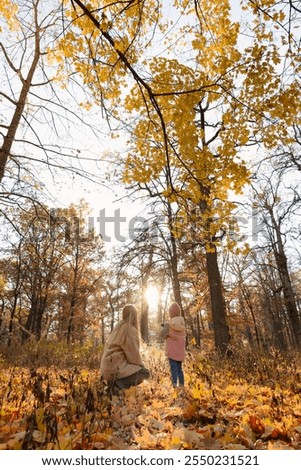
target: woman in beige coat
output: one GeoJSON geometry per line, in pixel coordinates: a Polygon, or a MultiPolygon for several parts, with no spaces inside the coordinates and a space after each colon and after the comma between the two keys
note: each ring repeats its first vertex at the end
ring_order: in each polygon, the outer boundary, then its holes
{"type": "Polygon", "coordinates": [[[126,305],[123,309],[122,316],[122,320],[117,323],[106,343],[101,360],[101,374],[104,379],[108,381],[111,385],[116,386],[121,389],[126,389],[132,386],[140,384],[144,380],[150,377],[150,372],[144,366],[140,351],[140,344],[138,328],[137,309],[132,305],[126,305]]]}

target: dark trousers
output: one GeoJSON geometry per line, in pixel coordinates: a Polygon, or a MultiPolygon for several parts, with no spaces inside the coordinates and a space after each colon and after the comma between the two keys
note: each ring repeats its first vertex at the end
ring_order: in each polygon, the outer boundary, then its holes
{"type": "Polygon", "coordinates": [[[138,385],[150,377],[150,373],[149,370],[144,367],[143,367],[135,373],[127,377],[120,379],[115,380],[114,383],[119,389],[127,389],[131,387],[131,386],[135,386],[138,385]]]}
{"type": "Polygon", "coordinates": [[[169,358],[169,361],[171,373],[172,383],[174,387],[180,386],[184,386],[184,376],[182,368],[182,363],[181,361],[177,361],[169,358]]]}

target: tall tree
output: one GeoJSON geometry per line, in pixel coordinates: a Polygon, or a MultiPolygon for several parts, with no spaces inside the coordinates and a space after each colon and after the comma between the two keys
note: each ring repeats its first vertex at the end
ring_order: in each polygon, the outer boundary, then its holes
{"type": "Polygon", "coordinates": [[[4,241],[4,259],[10,262],[5,271],[11,291],[9,305],[7,309],[9,314],[8,329],[8,339],[11,343],[13,332],[19,327],[23,339],[40,338],[47,329],[48,319],[47,312],[52,302],[52,294],[55,289],[58,271],[63,266],[63,250],[59,249],[62,239],[51,240],[49,229],[49,214],[46,206],[28,203],[21,208],[14,208],[5,213],[6,222],[9,217],[8,227],[9,235],[4,241]],[[11,229],[13,223],[14,231],[11,229]]]}
{"type": "MultiPolygon", "coordinates": [[[[81,341],[84,339],[87,320],[89,316],[89,308],[90,298],[93,297],[98,289],[102,288],[103,282],[103,270],[101,265],[104,254],[102,243],[100,238],[95,235],[94,231],[87,229],[88,210],[88,206],[83,200],[77,205],[72,204],[66,209],[51,210],[50,219],[51,234],[54,240],[59,239],[63,237],[65,241],[62,248],[64,255],[64,270],[61,270],[59,278],[60,286],[60,291],[58,297],[60,304],[58,308],[59,327],[62,337],[66,339],[68,344],[77,341],[81,341]]],[[[92,307],[95,308],[94,302],[92,307]]]]}
{"type": "Polygon", "coordinates": [[[291,327],[291,332],[295,346],[301,348],[301,322],[300,313],[298,309],[296,297],[293,287],[289,265],[286,244],[289,234],[293,235],[291,224],[297,223],[293,221],[298,219],[298,214],[300,209],[301,199],[298,193],[298,189],[292,187],[286,188],[284,183],[279,179],[277,174],[277,181],[272,177],[261,183],[261,187],[256,190],[256,204],[261,215],[261,222],[266,234],[266,242],[273,253],[280,283],[279,287],[283,296],[285,309],[287,313],[288,321],[291,327]]]}
{"type": "Polygon", "coordinates": [[[0,76],[1,115],[0,130],[0,180],[4,185],[0,195],[7,198],[9,193],[16,192],[16,183],[43,188],[42,175],[50,174],[53,178],[58,172],[68,172],[95,180],[99,176],[86,166],[80,152],[85,147],[70,140],[70,133],[74,136],[84,128],[90,136],[94,135],[95,129],[89,119],[84,117],[78,106],[78,101],[85,101],[84,89],[64,90],[58,76],[57,65],[51,62],[51,53],[62,29],[61,2],[57,0],[49,2],[42,0],[20,0],[16,2],[7,0],[1,3],[0,34],[0,55],[1,59],[0,76]]]}
{"type": "MultiPolygon", "coordinates": [[[[218,263],[218,247],[221,230],[228,222],[233,205],[229,200],[229,191],[239,193],[248,179],[248,171],[238,152],[244,145],[260,141],[270,149],[281,140],[286,142],[291,138],[286,128],[295,120],[295,109],[299,109],[298,83],[293,73],[284,87],[278,69],[279,63],[284,64],[290,53],[283,59],[276,43],[276,29],[270,34],[270,19],[262,9],[265,5],[250,1],[245,5],[253,14],[250,26],[251,38],[242,48],[237,46],[241,25],[231,20],[229,0],[201,2],[190,0],[184,4],[176,0],[169,5],[174,21],[166,17],[163,4],[152,0],[105,3],[92,2],[88,4],[79,0],[72,0],[69,11],[64,12],[70,20],[70,28],[61,42],[56,54],[66,54],[91,90],[94,100],[104,106],[107,116],[126,124],[126,130],[130,130],[127,162],[128,166],[125,177],[129,181],[147,182],[162,175],[163,168],[167,168],[165,196],[171,203],[176,202],[185,209],[188,201],[199,208],[199,224],[202,228],[211,295],[216,347],[223,352],[227,350],[230,340],[218,263]]],[[[297,71],[298,60],[295,53],[289,69],[297,71]]],[[[273,25],[283,18],[274,16],[273,25]]]]}
{"type": "Polygon", "coordinates": [[[100,239],[86,230],[84,215],[85,205],[72,206],[67,209],[49,212],[48,207],[36,204],[12,210],[15,232],[11,228],[12,220],[7,223],[9,235],[5,241],[5,248],[2,256],[8,266],[4,269],[4,263],[1,263],[9,288],[5,289],[6,306],[5,308],[7,336],[10,343],[13,336],[18,340],[18,328],[23,340],[47,337],[49,331],[58,338],[69,341],[81,341],[85,338],[87,329],[96,323],[94,293],[102,287],[103,271],[101,265],[103,251],[100,239]]]}

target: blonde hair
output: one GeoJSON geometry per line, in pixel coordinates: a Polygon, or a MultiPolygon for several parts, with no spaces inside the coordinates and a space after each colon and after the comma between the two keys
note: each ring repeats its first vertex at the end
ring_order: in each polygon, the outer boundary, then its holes
{"type": "Polygon", "coordinates": [[[138,331],[138,316],[137,311],[134,305],[130,304],[128,304],[124,306],[122,313],[122,319],[127,322],[128,322],[129,325],[133,325],[138,331]]]}

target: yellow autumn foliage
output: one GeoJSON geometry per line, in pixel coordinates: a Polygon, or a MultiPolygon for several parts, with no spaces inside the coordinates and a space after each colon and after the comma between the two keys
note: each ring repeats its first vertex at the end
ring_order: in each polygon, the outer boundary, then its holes
{"type": "MultiPolygon", "coordinates": [[[[123,181],[127,184],[137,183],[142,186],[151,182],[160,186],[160,194],[170,201],[201,207],[206,219],[207,248],[212,250],[212,237],[228,224],[234,205],[228,200],[231,194],[240,194],[249,182],[250,172],[239,152],[253,141],[258,140],[269,150],[292,142],[291,128],[299,122],[300,96],[297,77],[301,67],[296,42],[279,32],[279,27],[287,20],[286,13],[275,0],[250,2],[242,7],[249,13],[248,40],[242,42],[242,25],[231,16],[230,0],[205,0],[201,2],[172,0],[167,7],[163,1],[147,0],[143,2],[136,1],[127,3],[91,0],[84,11],[77,2],[64,2],[64,13],[70,23],[64,35],[50,55],[58,61],[58,77],[63,76],[65,59],[82,78],[83,83],[91,92],[92,102],[105,107],[115,121],[126,124],[128,153],[125,159],[123,181]],[[286,66],[285,79],[281,68],[286,66]],[[208,223],[210,216],[214,222],[208,223]]],[[[232,249],[236,246],[232,240],[229,245],[232,249]]]]}
{"type": "MultiPolygon", "coordinates": [[[[14,1],[10,0],[3,0],[0,4],[0,18],[4,19],[7,25],[10,30],[14,30],[18,29],[19,25],[16,15],[18,11],[18,3],[14,1]]],[[[1,33],[3,29],[0,22],[0,31],[1,33]]]]}

